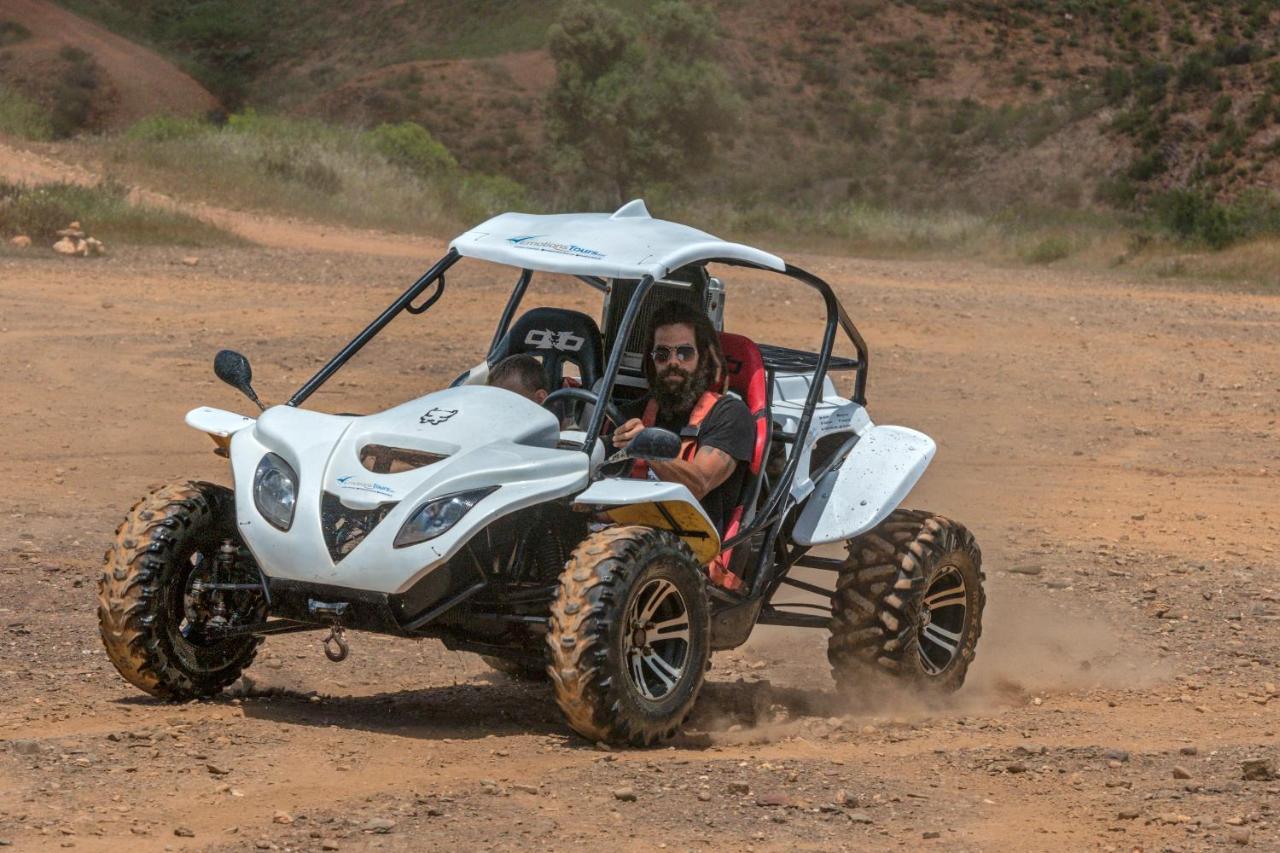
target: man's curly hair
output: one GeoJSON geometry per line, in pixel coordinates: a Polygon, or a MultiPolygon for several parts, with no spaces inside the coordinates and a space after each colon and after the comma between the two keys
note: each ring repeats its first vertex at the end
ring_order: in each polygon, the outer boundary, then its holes
{"type": "Polygon", "coordinates": [[[724,361],[718,335],[709,317],[705,312],[681,302],[669,301],[659,306],[652,316],[647,332],[643,355],[644,375],[651,388],[656,384],[657,368],[651,356],[655,343],[656,331],[659,327],[676,324],[685,324],[691,326],[695,333],[695,344],[698,351],[700,367],[707,389],[720,390],[724,361]]]}

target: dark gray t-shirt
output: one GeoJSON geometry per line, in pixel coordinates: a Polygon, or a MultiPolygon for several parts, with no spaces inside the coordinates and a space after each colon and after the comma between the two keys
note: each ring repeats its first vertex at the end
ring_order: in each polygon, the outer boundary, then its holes
{"type": "MultiPolygon", "coordinates": [[[[742,489],[755,446],[755,423],[745,404],[737,397],[723,396],[707,415],[700,426],[697,441],[699,447],[710,446],[720,450],[739,462],[728,479],[701,499],[701,504],[718,531],[723,534],[730,513],[742,498],[742,489]]],[[[655,425],[678,434],[688,423],[687,414],[683,419],[664,422],[660,415],[655,425]]],[[[634,405],[634,413],[622,412],[628,417],[641,417],[647,400],[642,400],[634,405]]]]}

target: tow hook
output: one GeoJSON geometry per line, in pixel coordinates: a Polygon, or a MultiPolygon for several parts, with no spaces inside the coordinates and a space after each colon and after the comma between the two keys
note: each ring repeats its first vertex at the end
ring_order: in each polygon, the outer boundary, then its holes
{"type": "Polygon", "coordinates": [[[323,641],[324,653],[330,661],[337,663],[346,659],[349,654],[349,647],[343,636],[344,632],[342,625],[330,625],[330,633],[323,641]]]}

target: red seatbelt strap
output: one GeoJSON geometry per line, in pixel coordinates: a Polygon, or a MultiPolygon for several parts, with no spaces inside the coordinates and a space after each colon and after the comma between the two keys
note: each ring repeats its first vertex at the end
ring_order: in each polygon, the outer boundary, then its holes
{"type": "MultiPolygon", "coordinates": [[[[691,412],[687,426],[681,430],[681,447],[678,459],[691,462],[697,451],[697,439],[701,424],[717,403],[722,399],[723,395],[708,390],[701,396],[691,412]]],[[[721,553],[708,564],[708,571],[711,581],[725,589],[734,590],[741,588],[742,580],[728,569],[733,548],[721,553]]],[[[732,512],[722,538],[727,539],[736,534],[740,526],[744,508],[739,506],[732,512]]],[[[650,397],[640,418],[645,427],[652,427],[656,422],[658,408],[656,400],[650,397]]],[[[632,465],[631,478],[645,479],[648,475],[649,467],[643,460],[636,460],[632,465]]]]}
{"type": "MultiPolygon", "coordinates": [[[[678,458],[684,461],[691,461],[696,453],[697,447],[697,436],[702,422],[723,396],[717,393],[709,391],[702,394],[690,414],[687,426],[681,430],[681,448],[678,458]]],[[[652,427],[656,422],[658,407],[655,399],[649,398],[641,417],[644,427],[652,427]]],[[[649,466],[643,460],[636,460],[632,465],[631,478],[645,479],[648,474],[649,466]]]]}

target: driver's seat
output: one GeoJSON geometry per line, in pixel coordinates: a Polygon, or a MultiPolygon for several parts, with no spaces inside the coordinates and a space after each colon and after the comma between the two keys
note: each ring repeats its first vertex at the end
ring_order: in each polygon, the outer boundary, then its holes
{"type": "Polygon", "coordinates": [[[540,358],[550,391],[565,387],[564,363],[568,362],[578,366],[580,387],[592,388],[603,372],[603,349],[599,327],[591,317],[581,312],[551,307],[539,307],[527,311],[514,323],[488,356],[490,367],[509,355],[526,353],[540,358]]]}
{"type": "MultiPolygon", "coordinates": [[[[771,421],[769,415],[768,377],[760,350],[751,339],[738,334],[720,333],[720,342],[725,361],[725,390],[733,392],[744,401],[754,421],[755,437],[752,455],[738,505],[732,510],[721,537],[723,541],[735,535],[753,520],[760,493],[763,465],[771,437],[771,421]]],[[[751,555],[751,547],[735,547],[721,554],[711,566],[712,580],[729,589],[737,589],[742,585],[743,571],[751,555]]]]}

